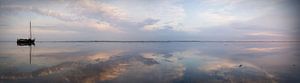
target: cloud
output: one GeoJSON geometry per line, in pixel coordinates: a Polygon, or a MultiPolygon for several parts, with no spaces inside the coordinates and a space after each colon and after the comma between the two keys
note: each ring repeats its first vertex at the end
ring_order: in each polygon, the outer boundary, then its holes
{"type": "Polygon", "coordinates": [[[161,3],[151,4],[149,9],[154,11],[145,11],[148,12],[152,15],[147,15],[145,19],[149,19],[150,18],[154,19],[158,19],[159,21],[155,23],[149,24],[144,26],[143,29],[146,30],[150,31],[153,30],[168,29],[177,31],[181,31],[184,30],[182,26],[182,22],[186,16],[185,11],[181,4],[175,3],[179,1],[162,1],[161,3]]]}
{"type": "Polygon", "coordinates": [[[73,15],[71,14],[60,12],[48,9],[46,9],[35,7],[29,6],[13,5],[5,5],[0,7],[2,8],[0,9],[7,10],[20,12],[23,11],[28,12],[28,11],[36,13],[42,15],[46,16],[50,16],[56,18],[60,20],[67,21],[78,21],[80,18],[73,14],[73,15]]]}
{"type": "MultiPolygon", "coordinates": [[[[244,40],[242,39],[256,40],[269,39],[271,40],[282,37],[280,35],[286,35],[285,32],[289,33],[291,27],[296,26],[291,22],[297,22],[291,19],[291,15],[287,14],[289,10],[284,10],[283,4],[278,0],[269,1],[251,0],[208,0],[194,1],[172,0],[153,0],[149,1],[141,0],[128,0],[130,1],[116,0],[111,1],[109,0],[80,0],[78,1],[63,1],[57,2],[53,1],[48,4],[48,1],[39,1],[33,2],[29,1],[25,2],[8,1],[0,6],[1,10],[0,16],[4,19],[0,23],[9,24],[18,24],[23,26],[24,21],[28,20],[28,15],[33,17],[32,21],[40,25],[55,25],[60,27],[56,29],[65,30],[78,31],[80,39],[97,40],[176,40],[180,36],[182,40],[244,40]],[[255,32],[274,32],[272,33],[253,33],[255,32]],[[262,37],[257,37],[260,35],[265,35],[262,37]],[[110,34],[110,37],[105,36],[110,34]]],[[[6,26],[0,26],[2,29],[6,26]]]]}
{"type": "MultiPolygon", "coordinates": [[[[250,23],[245,23],[248,21],[264,15],[269,12],[276,13],[281,10],[272,10],[275,9],[279,9],[278,6],[279,6],[278,3],[280,3],[280,0],[267,1],[249,0],[202,0],[197,2],[202,5],[197,7],[199,8],[197,10],[196,8],[197,14],[197,19],[196,19],[199,25],[198,24],[199,29],[207,27],[225,26],[229,25],[233,23],[244,23],[248,24],[250,23]]],[[[268,17],[272,17],[274,16],[270,16],[268,17]]]]}
{"type": "Polygon", "coordinates": [[[84,22],[83,26],[82,23],[77,23],[77,24],[82,26],[83,27],[87,26],[90,27],[96,28],[98,30],[103,31],[107,31],[119,33],[123,33],[123,31],[122,31],[118,28],[117,28],[110,23],[103,21],[91,20],[82,21],[84,22]]]}
{"type": "Polygon", "coordinates": [[[152,25],[160,21],[159,19],[155,19],[150,18],[146,19],[140,24],[145,25],[152,25]]]}
{"type": "Polygon", "coordinates": [[[206,25],[200,25],[203,27],[208,27],[217,26],[229,24],[237,21],[241,19],[239,18],[238,17],[231,14],[227,14],[215,12],[208,11],[206,12],[199,12],[198,17],[203,20],[202,23],[206,25]]]}
{"type": "Polygon", "coordinates": [[[92,15],[98,15],[102,18],[104,18],[116,20],[123,20],[127,19],[128,16],[126,12],[120,8],[117,7],[112,5],[101,2],[99,2],[91,0],[81,0],[77,2],[75,3],[77,4],[70,6],[73,7],[80,6],[76,8],[80,10],[75,10],[75,11],[80,13],[82,15],[87,15],[85,14],[92,15]]]}
{"type": "MultiPolygon", "coordinates": [[[[90,18],[89,19],[87,15],[75,13],[59,11],[49,9],[41,8],[30,6],[21,6],[12,5],[8,6],[1,6],[1,9],[5,9],[13,11],[19,11],[32,12],[41,15],[45,16],[49,16],[60,20],[66,22],[71,22],[73,26],[71,27],[79,27],[77,26],[88,27],[95,28],[98,30],[103,31],[118,32],[116,33],[122,32],[122,31],[114,26],[110,23],[104,20],[98,19],[90,18]]],[[[114,14],[115,12],[108,13],[109,10],[115,11],[115,9],[114,7],[110,7],[106,8],[107,7],[101,7],[105,14],[106,15],[101,17],[106,17],[110,15],[108,14],[113,14],[109,17],[119,18],[117,16],[120,14],[114,14]]],[[[89,9],[88,7],[87,9],[89,9]]]]}

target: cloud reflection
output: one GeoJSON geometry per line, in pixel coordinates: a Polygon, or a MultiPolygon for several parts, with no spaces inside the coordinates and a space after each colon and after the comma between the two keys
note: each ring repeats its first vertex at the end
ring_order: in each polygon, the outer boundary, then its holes
{"type": "MultiPolygon", "coordinates": [[[[281,77],[289,71],[284,69],[295,68],[293,71],[295,71],[298,64],[288,68],[283,68],[288,64],[292,63],[291,58],[284,50],[286,46],[277,43],[265,45],[259,44],[246,44],[242,43],[234,44],[229,43],[225,45],[217,43],[208,43],[202,44],[198,47],[195,47],[200,43],[188,43],[192,46],[181,46],[177,43],[166,43],[163,45],[171,45],[176,44],[178,48],[173,47],[167,48],[158,48],[154,46],[161,46],[161,43],[145,43],[141,44],[131,43],[122,44],[116,43],[93,44],[90,46],[82,47],[77,50],[72,50],[64,52],[56,51],[51,51],[54,49],[48,48],[49,52],[44,51],[44,48],[36,48],[38,52],[33,52],[39,54],[32,59],[35,60],[41,59],[40,60],[31,65],[25,65],[29,67],[17,65],[4,65],[0,64],[2,71],[0,73],[0,82],[4,81],[5,82],[24,82],[24,80],[39,82],[46,82],[50,81],[53,82],[76,83],[93,83],[97,82],[100,83],[104,82],[115,83],[123,82],[130,83],[138,83],[142,82],[159,83],[182,82],[205,82],[209,83],[232,82],[255,83],[268,83],[279,82],[283,79],[288,79],[281,77]],[[247,56],[250,55],[258,55],[258,54],[263,56],[247,56]],[[95,45],[101,45],[99,46],[93,46],[95,45]],[[99,47],[103,47],[100,50],[99,47]],[[119,48],[118,44],[121,45],[119,48]]],[[[9,60],[5,62],[14,62],[9,60]]],[[[8,58],[16,58],[11,56],[8,58]]],[[[76,46],[82,46],[76,44],[76,46]]]]}
{"type": "Polygon", "coordinates": [[[273,48],[248,48],[245,50],[252,52],[272,52],[272,51],[280,49],[281,48],[277,48],[275,47],[273,48]]]}

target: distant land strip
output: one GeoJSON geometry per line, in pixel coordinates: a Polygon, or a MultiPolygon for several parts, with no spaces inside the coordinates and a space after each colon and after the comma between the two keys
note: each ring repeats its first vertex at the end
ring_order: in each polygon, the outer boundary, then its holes
{"type": "MultiPolygon", "coordinates": [[[[35,41],[38,42],[300,42],[300,41],[200,41],[194,40],[196,41],[191,41],[185,40],[187,41],[182,40],[174,41],[173,40],[167,41],[169,40],[163,41],[115,41],[105,40],[101,41],[96,40],[92,41],[35,41]]],[[[15,41],[0,41],[1,42],[17,42],[15,41]]]]}

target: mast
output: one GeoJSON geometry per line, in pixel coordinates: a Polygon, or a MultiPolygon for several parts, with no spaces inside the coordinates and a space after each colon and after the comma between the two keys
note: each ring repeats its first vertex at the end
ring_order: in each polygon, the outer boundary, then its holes
{"type": "Polygon", "coordinates": [[[30,35],[29,39],[32,39],[32,35],[31,28],[31,20],[30,23],[30,35]]]}

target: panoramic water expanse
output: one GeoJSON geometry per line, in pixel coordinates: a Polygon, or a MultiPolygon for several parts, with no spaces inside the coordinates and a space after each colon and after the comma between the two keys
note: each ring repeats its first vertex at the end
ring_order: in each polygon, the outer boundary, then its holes
{"type": "Polygon", "coordinates": [[[295,83],[300,82],[299,76],[300,74],[299,70],[300,66],[298,59],[297,51],[293,46],[299,45],[300,43],[296,42],[37,42],[35,46],[17,46],[15,42],[1,42],[0,61],[0,83],[12,82],[15,83],[36,83],[45,83],[49,82],[54,83],[94,83],[92,82],[105,83],[166,83],[170,82],[177,83],[208,83],[212,82],[219,83],[229,82],[244,83],[295,83]]]}

